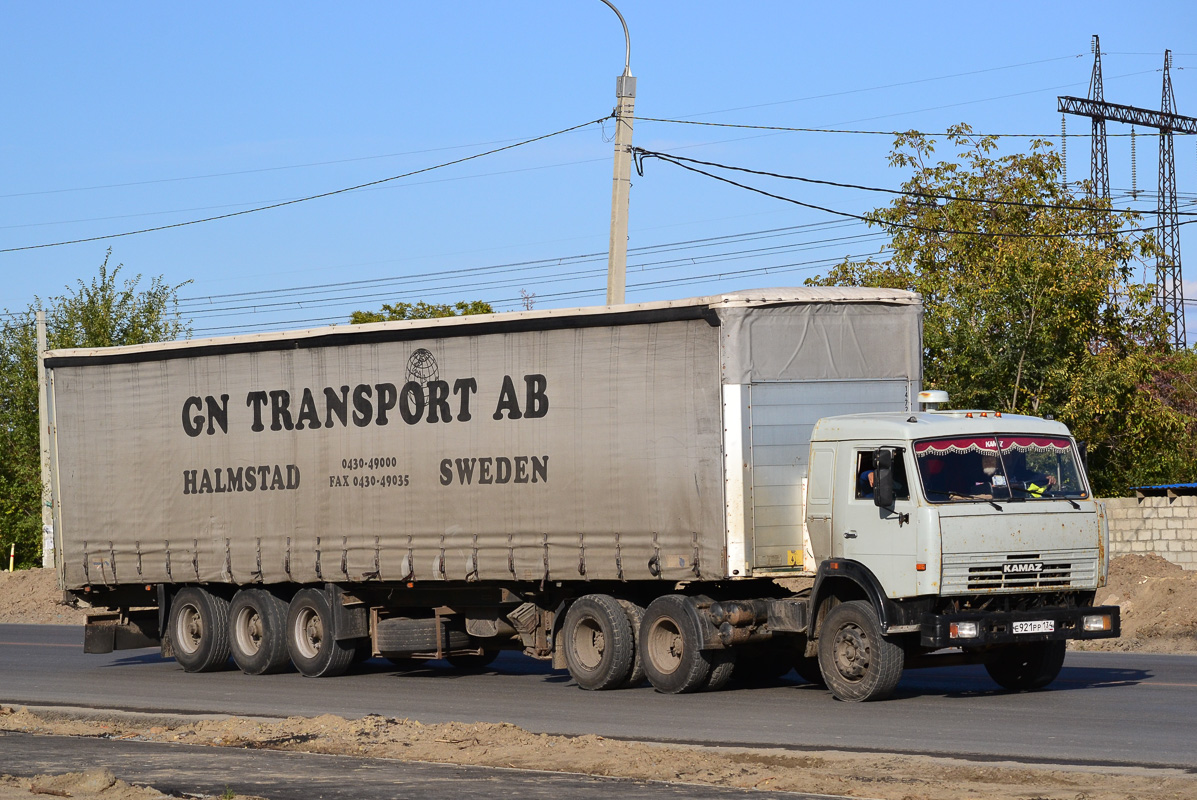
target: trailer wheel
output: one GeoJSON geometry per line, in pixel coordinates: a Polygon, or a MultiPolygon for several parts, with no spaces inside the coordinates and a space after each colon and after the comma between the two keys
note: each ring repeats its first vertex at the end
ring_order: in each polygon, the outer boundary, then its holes
{"type": "Polygon", "coordinates": [[[259,588],[248,588],[237,591],[229,608],[229,646],[234,662],[246,674],[257,675],[279,672],[290,666],[285,631],[288,607],[287,603],[267,590],[259,588]]]}
{"type": "Polygon", "coordinates": [[[566,664],[571,676],[581,688],[591,690],[606,690],[622,686],[632,672],[635,647],[634,637],[624,608],[610,595],[590,594],[577,599],[568,609],[561,632],[566,664]]]}
{"type": "Polygon", "coordinates": [[[984,665],[991,678],[1002,687],[1014,691],[1027,691],[1043,688],[1055,680],[1061,669],[1066,655],[1066,642],[1061,640],[1002,646],[991,651],[985,657],[984,665]]]}
{"type": "Polygon", "coordinates": [[[821,672],[834,696],[843,701],[855,702],[884,699],[893,692],[901,676],[904,664],[904,652],[901,646],[882,636],[880,624],[875,611],[868,601],[856,600],[839,604],[829,611],[819,632],[819,660],[821,672]]]}
{"type": "Polygon", "coordinates": [[[643,683],[645,679],[645,673],[641,653],[640,630],[645,609],[639,605],[629,600],[619,599],[618,602],[625,612],[632,631],[634,648],[631,672],[620,688],[633,688],[643,683]]]}
{"type": "Polygon", "coordinates": [[[300,673],[307,677],[333,677],[344,673],[352,663],[355,650],[353,642],[339,642],[334,639],[332,625],[332,606],[329,594],[319,589],[305,588],[297,592],[291,601],[287,617],[287,648],[291,659],[300,673]]]}
{"type": "Polygon", "coordinates": [[[652,601],[645,612],[641,628],[642,659],[647,677],[657,691],[674,694],[695,692],[706,688],[712,665],[711,656],[700,649],[702,639],[696,615],[687,605],[689,600],[681,595],[665,595],[652,601]]]}
{"type": "Polygon", "coordinates": [[[226,668],[230,653],[228,632],[229,604],[227,600],[198,587],[187,587],[180,590],[173,598],[168,626],[176,661],[187,672],[207,672],[226,668]]]}

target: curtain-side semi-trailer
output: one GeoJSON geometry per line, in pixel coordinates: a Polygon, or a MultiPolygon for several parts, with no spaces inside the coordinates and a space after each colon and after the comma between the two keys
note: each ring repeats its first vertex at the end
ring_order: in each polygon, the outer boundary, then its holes
{"type": "Polygon", "coordinates": [[[663,693],[717,689],[737,671],[744,680],[797,670],[847,701],[891,694],[904,667],[964,660],[983,663],[999,685],[1018,690],[1045,686],[1060,671],[1066,640],[1118,636],[1118,608],[1091,606],[1107,571],[1107,529],[1086,483],[1075,443],[1061,423],[996,413],[920,411],[921,305],[918,295],[893,290],[789,288],[751,291],[682,301],[425,320],[47,354],[56,548],[62,589],[95,608],[85,630],[85,650],[99,652],[158,644],[188,672],[236,666],[253,675],[293,668],[308,676],[336,675],[371,654],[405,665],[440,657],[459,667],[483,667],[503,648],[554,661],[585,689],[612,689],[648,681],[663,693]],[[775,579],[806,576],[808,586],[790,591],[775,579]]]}

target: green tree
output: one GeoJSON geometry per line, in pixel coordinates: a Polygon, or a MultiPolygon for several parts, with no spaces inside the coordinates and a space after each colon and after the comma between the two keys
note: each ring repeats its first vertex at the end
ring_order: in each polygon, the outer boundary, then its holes
{"type": "Polygon", "coordinates": [[[1164,353],[1142,349],[1123,354],[1108,349],[1099,353],[1072,376],[1071,394],[1060,414],[1078,438],[1090,443],[1089,467],[1096,494],[1103,496],[1126,493],[1130,487],[1185,482],[1197,480],[1197,352],[1164,353]]]}
{"type": "MultiPolygon", "coordinates": [[[[1028,151],[998,156],[996,138],[974,136],[965,124],[949,129],[946,141],[959,149],[956,160],[935,160],[935,141],[915,132],[897,136],[889,164],[912,173],[892,202],[868,215],[870,224],[884,229],[893,239],[885,256],[844,262],[809,284],[880,286],[918,291],[924,299],[924,383],[948,391],[955,407],[977,407],[1060,417],[1090,439],[1096,483],[1106,491],[1121,490],[1146,473],[1126,458],[1129,435],[1145,455],[1166,444],[1185,414],[1162,399],[1133,401],[1129,392],[1120,393],[1120,405],[1099,418],[1085,417],[1079,397],[1095,398],[1102,390],[1144,386],[1158,373],[1164,340],[1161,313],[1151,303],[1151,288],[1133,283],[1134,264],[1156,253],[1154,238],[1139,231],[1140,217],[1062,186],[1061,161],[1048,141],[1032,140],[1028,151]],[[1137,423],[1119,430],[1107,424],[1119,415],[1134,414],[1137,423]]],[[[1169,458],[1154,474],[1177,475],[1181,465],[1169,458]]]]}
{"type": "Polygon", "coordinates": [[[402,302],[383,305],[381,311],[356,311],[351,314],[350,324],[360,324],[391,321],[439,318],[468,315],[494,313],[492,306],[484,301],[477,300],[468,302],[460,301],[454,304],[431,304],[421,301],[414,304],[402,302]]]}
{"type": "Polygon", "coordinates": [[[148,288],[138,289],[141,276],[118,282],[121,265],[109,267],[110,250],[90,284],[81,280],[63,296],[35,300],[25,311],[6,314],[0,329],[0,542],[16,544],[17,562],[22,568],[41,564],[41,488],[35,312],[43,310],[47,313],[47,338],[50,349],[128,345],[189,337],[191,329],[180,317],[177,307],[177,290],[186,284],[171,287],[160,277],[152,279],[148,288]]]}

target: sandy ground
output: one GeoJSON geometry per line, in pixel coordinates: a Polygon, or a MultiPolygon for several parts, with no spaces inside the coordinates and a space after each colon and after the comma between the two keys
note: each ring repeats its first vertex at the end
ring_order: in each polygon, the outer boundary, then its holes
{"type": "Polygon", "coordinates": [[[1081,645],[1078,649],[1115,651],[1142,651],[1164,653],[1197,653],[1197,571],[1186,570],[1156,555],[1128,555],[1112,560],[1108,585],[1098,592],[1096,600],[1099,604],[1119,605],[1121,609],[1122,634],[1118,639],[1102,640],[1081,645]]]}
{"type": "MultiPolygon", "coordinates": [[[[99,768],[82,772],[65,773],[58,775],[41,775],[30,778],[17,778],[6,775],[0,776],[0,800],[29,800],[30,796],[66,797],[78,800],[164,800],[170,796],[149,787],[130,784],[118,779],[107,769],[99,768]]],[[[262,800],[251,796],[229,794],[220,796],[220,800],[262,800]]]]}
{"type": "MultiPolygon", "coordinates": [[[[1051,769],[999,763],[978,765],[958,760],[896,755],[825,752],[803,753],[725,748],[682,747],[613,740],[597,736],[565,737],[531,733],[510,724],[425,724],[373,715],[352,721],[329,715],[267,722],[236,718],[190,722],[124,715],[108,718],[97,712],[86,716],[0,707],[0,730],[190,743],[230,747],[268,747],[286,750],[459,764],[579,772],[588,774],[755,789],[783,790],[889,800],[953,800],[969,797],[1003,800],[1056,799],[1115,800],[1150,797],[1162,800],[1197,799],[1197,775],[1173,771],[1051,769]]],[[[117,800],[139,800],[143,795],[116,795],[117,800]]]]}
{"type": "MultiPolygon", "coordinates": [[[[490,723],[423,725],[416,721],[369,716],[352,721],[333,716],[264,722],[238,718],[198,721],[66,713],[0,707],[0,730],[182,742],[234,747],[256,747],[446,763],[568,771],[608,776],[897,800],[953,800],[966,797],[1000,800],[1126,800],[1130,798],[1197,799],[1197,775],[1156,771],[1031,768],[1016,764],[984,764],[901,755],[776,751],[671,746],[611,740],[598,736],[562,737],[531,733],[512,725],[490,723]]],[[[1082,645],[1086,649],[1162,652],[1197,652],[1197,576],[1155,556],[1123,556],[1112,563],[1110,585],[1098,593],[1098,601],[1122,607],[1123,639],[1082,645]]],[[[37,570],[0,575],[0,623],[82,624],[83,611],[63,605],[51,570],[37,570]]],[[[0,800],[43,794],[105,800],[151,800],[164,796],[153,789],[127,785],[103,771],[27,780],[0,776],[0,800]]]]}

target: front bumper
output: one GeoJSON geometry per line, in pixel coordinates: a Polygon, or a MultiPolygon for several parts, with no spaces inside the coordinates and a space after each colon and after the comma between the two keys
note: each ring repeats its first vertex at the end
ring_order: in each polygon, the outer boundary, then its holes
{"type": "Polygon", "coordinates": [[[929,648],[970,647],[1027,642],[1075,639],[1082,640],[1116,638],[1120,635],[1120,610],[1117,605],[1079,608],[1045,608],[1032,611],[947,614],[923,613],[920,619],[920,631],[921,645],[929,648]],[[1084,630],[1083,619],[1092,616],[1109,616],[1110,628],[1101,630],[1084,630]],[[957,631],[975,626],[976,636],[952,636],[954,623],[957,631]],[[1051,622],[1051,632],[1043,632],[1044,624],[1051,622]],[[1018,627],[1027,628],[1034,632],[1015,632],[1018,627]]]}

